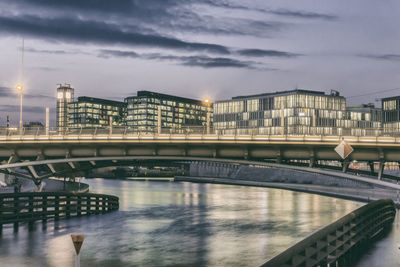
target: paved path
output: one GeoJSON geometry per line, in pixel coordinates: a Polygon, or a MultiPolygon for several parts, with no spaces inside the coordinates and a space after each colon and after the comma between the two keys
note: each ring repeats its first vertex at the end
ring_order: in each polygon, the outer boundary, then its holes
{"type": "Polygon", "coordinates": [[[178,181],[182,181],[206,183],[213,183],[226,184],[250,186],[256,186],[291,190],[310,193],[314,193],[329,196],[367,202],[384,198],[389,198],[393,199],[398,207],[400,207],[399,197],[400,198],[398,190],[393,190],[377,188],[372,189],[358,188],[350,188],[333,186],[311,185],[299,184],[285,183],[263,182],[243,180],[236,179],[222,178],[194,177],[178,176],[173,180],[178,181]]]}

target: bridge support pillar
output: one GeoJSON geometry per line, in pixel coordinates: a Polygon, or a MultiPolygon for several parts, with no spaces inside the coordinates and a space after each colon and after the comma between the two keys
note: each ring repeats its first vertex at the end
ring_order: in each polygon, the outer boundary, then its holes
{"type": "Polygon", "coordinates": [[[384,168],[385,163],[384,161],[380,161],[379,163],[378,178],[380,180],[382,179],[384,168]]]}
{"type": "Polygon", "coordinates": [[[310,158],[309,167],[312,168],[315,166],[315,158],[311,157],[313,158],[310,158]]]}
{"type": "Polygon", "coordinates": [[[347,172],[350,162],[351,161],[346,160],[342,162],[342,170],[345,174],[347,172]]]}
{"type": "Polygon", "coordinates": [[[369,164],[371,174],[374,174],[374,162],[372,161],[368,161],[368,166],[369,164]]]}

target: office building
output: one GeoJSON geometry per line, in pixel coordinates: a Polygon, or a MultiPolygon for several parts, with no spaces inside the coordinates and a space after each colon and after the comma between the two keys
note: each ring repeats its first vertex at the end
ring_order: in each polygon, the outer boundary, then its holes
{"type": "Polygon", "coordinates": [[[382,100],[382,125],[384,133],[391,134],[395,133],[399,134],[400,132],[400,96],[396,96],[392,97],[384,98],[382,100]]]}
{"type": "Polygon", "coordinates": [[[70,128],[91,127],[106,127],[110,125],[110,121],[113,126],[125,126],[125,120],[126,104],[123,102],[109,100],[91,97],[83,96],[82,97],[78,97],[77,101],[71,102],[68,104],[69,120],[68,125],[70,128]]]}
{"type": "Polygon", "coordinates": [[[382,111],[380,108],[376,108],[372,103],[346,107],[346,116],[345,120],[344,127],[346,131],[345,135],[358,136],[379,136],[382,132],[382,111]]]}
{"type": "Polygon", "coordinates": [[[61,131],[66,130],[68,126],[68,105],[69,103],[74,101],[74,90],[71,86],[70,84],[64,84],[63,86],[61,83],[57,89],[57,94],[56,115],[56,125],[58,130],[61,131]]]}
{"type": "MultiPolygon", "coordinates": [[[[137,129],[139,131],[147,131],[152,132],[156,131],[158,124],[165,130],[170,129],[176,132],[181,128],[183,133],[186,126],[204,128],[207,126],[207,114],[211,115],[211,107],[208,107],[208,102],[175,96],[147,91],[138,91],[136,96],[128,97],[124,100],[127,105],[127,115],[126,120],[127,126],[137,129]],[[158,119],[159,113],[161,113],[161,117],[160,122],[158,119]]],[[[210,117],[210,125],[212,119],[210,117]]]]}
{"type": "Polygon", "coordinates": [[[335,90],[331,90],[331,94],[326,94],[321,91],[315,91],[296,89],[294,90],[246,96],[233,97],[232,100],[221,101],[217,101],[214,106],[214,127],[217,133],[226,134],[258,134],[277,135],[281,134],[316,135],[338,135],[361,136],[369,135],[376,136],[381,133],[382,109],[375,108],[373,104],[366,104],[350,107],[346,107],[346,99],[335,90]]]}

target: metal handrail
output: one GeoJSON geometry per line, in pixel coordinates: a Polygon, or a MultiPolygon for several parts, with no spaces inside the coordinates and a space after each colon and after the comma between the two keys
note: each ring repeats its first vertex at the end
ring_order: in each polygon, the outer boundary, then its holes
{"type": "Polygon", "coordinates": [[[119,209],[119,198],[115,196],[102,194],[84,193],[58,192],[26,192],[24,193],[8,193],[0,194],[0,232],[3,224],[18,224],[20,222],[33,222],[37,220],[46,220],[52,218],[56,220],[63,218],[82,216],[94,214],[102,214],[119,209]]]}
{"type": "Polygon", "coordinates": [[[260,128],[238,129],[224,129],[212,128],[208,134],[205,126],[197,126],[170,128],[162,127],[159,132],[157,127],[148,127],[144,129],[138,127],[120,126],[113,126],[112,128],[108,127],[80,127],[74,128],[68,127],[62,128],[58,127],[24,127],[21,132],[16,128],[0,127],[0,139],[31,138],[36,139],[40,137],[41,139],[54,137],[61,138],[68,136],[136,136],[171,136],[175,135],[190,136],[205,136],[209,137],[216,136],[246,137],[247,135],[250,139],[259,138],[279,138],[283,140],[296,139],[305,139],[309,138],[322,140],[328,138],[337,139],[341,140],[343,138],[347,139],[355,138],[368,140],[368,142],[388,142],[393,139],[400,138],[400,130],[391,130],[380,128],[375,128],[361,129],[364,131],[353,131],[352,129],[332,128],[329,133],[314,134],[314,130],[309,133],[302,133],[294,127],[291,127],[292,131],[286,132],[282,135],[281,132],[277,133],[264,133],[260,128]]]}
{"type": "Polygon", "coordinates": [[[374,237],[383,230],[388,228],[394,221],[396,211],[394,203],[391,199],[382,199],[370,203],[361,207],[339,219],[333,223],[315,232],[309,236],[265,263],[261,267],[267,267],[280,266],[285,267],[302,266],[306,267],[317,266],[326,266],[337,262],[343,264],[351,262],[353,254],[360,254],[360,248],[367,244],[374,237]]]}

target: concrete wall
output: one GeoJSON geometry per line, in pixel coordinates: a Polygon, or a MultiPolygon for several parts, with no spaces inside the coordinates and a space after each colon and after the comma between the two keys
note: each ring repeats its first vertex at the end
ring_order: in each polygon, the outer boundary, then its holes
{"type": "Polygon", "coordinates": [[[243,166],[234,164],[229,164],[202,162],[192,162],[190,165],[190,177],[203,177],[224,178],[262,182],[290,183],[309,184],[332,186],[350,187],[357,188],[373,188],[371,185],[364,183],[347,179],[310,172],[270,167],[243,166]]]}

